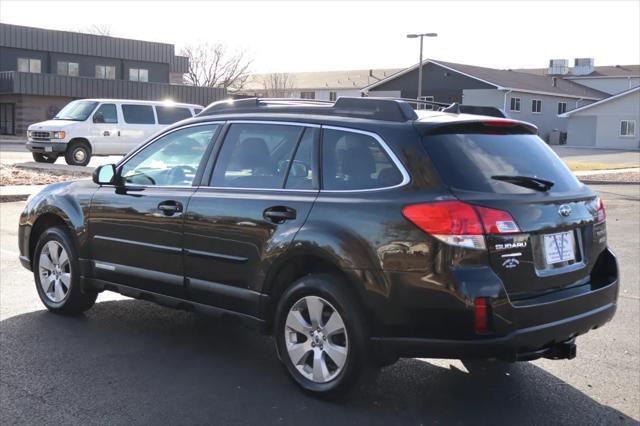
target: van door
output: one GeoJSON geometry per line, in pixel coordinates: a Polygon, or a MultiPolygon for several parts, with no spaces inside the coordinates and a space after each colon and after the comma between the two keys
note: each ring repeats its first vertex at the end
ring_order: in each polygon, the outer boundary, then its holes
{"type": "Polygon", "coordinates": [[[102,103],[95,111],[92,116],[88,131],[88,137],[92,146],[92,153],[99,155],[106,155],[118,153],[120,144],[119,127],[119,122],[117,109],[115,103],[102,103]]]}
{"type": "Polygon", "coordinates": [[[123,119],[123,124],[120,131],[122,143],[119,154],[126,154],[143,142],[161,128],[157,124],[154,109],[152,105],[138,104],[130,104],[122,103],[121,107],[123,119]]]}

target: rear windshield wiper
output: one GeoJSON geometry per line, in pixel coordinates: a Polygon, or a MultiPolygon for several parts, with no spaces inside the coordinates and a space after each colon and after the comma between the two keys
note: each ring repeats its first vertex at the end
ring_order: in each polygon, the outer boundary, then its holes
{"type": "Polygon", "coordinates": [[[511,175],[495,175],[490,177],[495,180],[503,181],[538,191],[545,192],[552,188],[554,186],[554,182],[549,180],[529,176],[511,175]]]}

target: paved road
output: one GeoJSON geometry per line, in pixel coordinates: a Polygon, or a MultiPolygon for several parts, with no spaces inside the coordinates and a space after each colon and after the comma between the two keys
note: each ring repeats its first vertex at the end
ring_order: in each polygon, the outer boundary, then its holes
{"type": "Polygon", "coordinates": [[[599,186],[607,207],[611,245],[620,258],[623,280],[618,312],[611,324],[578,339],[578,358],[571,361],[539,361],[516,364],[508,374],[492,379],[468,373],[458,361],[407,359],[383,370],[376,382],[361,387],[342,402],[319,401],[302,394],[289,380],[279,365],[271,341],[228,320],[218,320],[105,293],[100,296],[98,304],[81,318],[62,317],[45,312],[37,298],[32,276],[16,262],[16,221],[24,203],[0,203],[0,424],[254,424],[292,425],[395,424],[409,425],[432,424],[637,424],[640,417],[640,282],[638,264],[640,217],[640,188],[636,186],[599,186]]]}
{"type": "Polygon", "coordinates": [[[569,160],[578,162],[597,163],[604,163],[627,164],[630,166],[640,166],[640,151],[636,150],[630,151],[599,149],[579,148],[560,146],[551,146],[559,156],[565,160],[569,160]]]}

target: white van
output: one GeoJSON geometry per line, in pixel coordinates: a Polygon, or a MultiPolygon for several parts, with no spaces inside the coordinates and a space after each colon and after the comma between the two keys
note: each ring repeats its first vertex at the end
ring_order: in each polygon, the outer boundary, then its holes
{"type": "Polygon", "coordinates": [[[35,161],[52,163],[63,154],[68,165],[86,165],[92,156],[123,155],[155,133],[168,125],[184,119],[190,118],[202,111],[203,107],[199,105],[167,102],[103,99],[84,99],[73,101],[66,105],[53,119],[33,124],[28,127],[26,148],[32,152],[35,161]]]}

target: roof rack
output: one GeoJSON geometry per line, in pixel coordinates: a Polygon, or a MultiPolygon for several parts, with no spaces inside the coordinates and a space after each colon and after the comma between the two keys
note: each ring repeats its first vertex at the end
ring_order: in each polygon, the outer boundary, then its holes
{"type": "Polygon", "coordinates": [[[330,115],[404,122],[417,119],[417,115],[413,109],[406,101],[389,98],[352,97],[340,97],[334,102],[309,99],[274,98],[255,98],[232,100],[215,102],[206,107],[198,116],[254,112],[258,113],[269,112],[316,114],[325,115],[330,115]]]}
{"type": "Polygon", "coordinates": [[[282,113],[295,113],[342,116],[346,117],[365,118],[389,121],[404,122],[418,119],[418,115],[410,104],[422,104],[436,106],[439,111],[457,114],[463,113],[501,117],[506,117],[502,111],[494,107],[488,107],[453,104],[422,100],[401,98],[367,97],[339,97],[335,102],[311,99],[291,98],[264,98],[255,97],[233,100],[217,101],[206,107],[198,116],[254,112],[253,113],[275,112],[282,113]]]}

